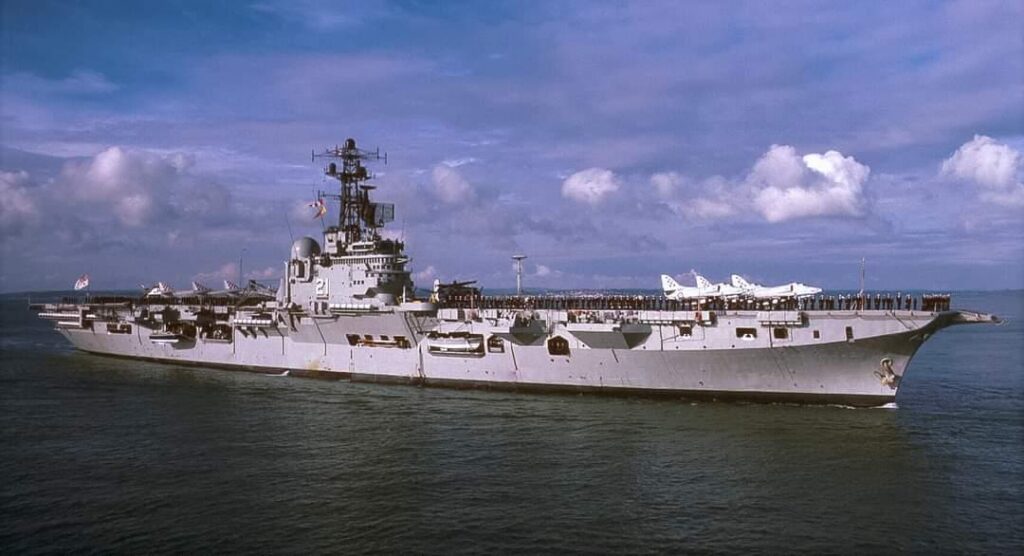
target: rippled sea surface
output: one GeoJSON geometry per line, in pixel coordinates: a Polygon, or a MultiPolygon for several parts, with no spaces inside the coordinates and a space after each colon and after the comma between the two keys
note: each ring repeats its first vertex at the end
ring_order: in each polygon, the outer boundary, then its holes
{"type": "Polygon", "coordinates": [[[964,552],[1021,553],[1024,539],[1024,292],[956,294],[955,306],[995,312],[1011,319],[1003,326],[965,326],[944,330],[922,348],[902,386],[897,410],[691,402],[591,396],[515,394],[331,382],[120,360],[78,353],[26,310],[24,299],[6,298],[0,310],[0,552],[416,552],[420,553],[671,552],[964,552]]]}

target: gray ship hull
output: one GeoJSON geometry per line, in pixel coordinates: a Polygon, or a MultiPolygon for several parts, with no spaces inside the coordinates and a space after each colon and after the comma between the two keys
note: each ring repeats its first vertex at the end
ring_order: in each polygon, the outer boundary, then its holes
{"type": "Polygon", "coordinates": [[[986,321],[987,316],[961,312],[871,311],[808,312],[801,315],[800,324],[788,326],[785,340],[774,338],[762,312],[718,312],[712,325],[690,325],[688,336],[679,336],[678,315],[648,311],[639,322],[641,339],[633,342],[621,326],[573,325],[556,310],[532,314],[538,326],[517,334],[511,319],[481,311],[467,320],[466,314],[442,311],[418,315],[399,313],[303,318],[260,328],[233,327],[232,338],[218,340],[190,339],[171,344],[151,340],[156,331],[137,324],[130,334],[105,332],[101,326],[58,328],[78,349],[92,353],[169,362],[311,376],[375,382],[393,382],[437,386],[512,390],[636,394],[704,399],[768,401],[876,406],[893,402],[910,361],[923,342],[938,329],[960,322],[986,321]],[[483,349],[469,353],[439,351],[430,337],[450,333],[502,339],[500,350],[483,349]],[[346,339],[354,334],[362,338],[410,338],[406,348],[381,342],[354,346],[346,339]],[[554,337],[567,338],[568,354],[552,355],[548,341],[554,337]],[[761,330],[752,338],[738,338],[735,330],[761,330]],[[855,334],[847,340],[847,327],[855,334]]]}

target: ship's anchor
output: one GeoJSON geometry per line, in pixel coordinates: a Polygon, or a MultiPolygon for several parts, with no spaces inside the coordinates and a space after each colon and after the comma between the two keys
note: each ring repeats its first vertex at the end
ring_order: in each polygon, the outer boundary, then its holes
{"type": "Polygon", "coordinates": [[[893,359],[886,357],[880,361],[880,371],[876,371],[874,374],[879,377],[882,384],[890,387],[891,388],[895,388],[897,381],[898,383],[899,378],[893,370],[893,359]]]}

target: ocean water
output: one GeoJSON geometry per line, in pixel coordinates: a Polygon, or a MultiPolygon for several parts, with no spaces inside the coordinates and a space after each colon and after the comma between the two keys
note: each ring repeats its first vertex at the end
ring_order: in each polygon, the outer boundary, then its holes
{"type": "Polygon", "coordinates": [[[0,308],[0,553],[54,552],[517,553],[816,552],[1021,553],[1024,539],[1024,292],[955,294],[954,306],[995,312],[1010,319],[1004,326],[966,326],[947,329],[928,342],[913,362],[894,409],[712,403],[592,396],[518,394],[330,382],[121,360],[78,353],[27,311],[24,300],[7,297],[0,308]]]}

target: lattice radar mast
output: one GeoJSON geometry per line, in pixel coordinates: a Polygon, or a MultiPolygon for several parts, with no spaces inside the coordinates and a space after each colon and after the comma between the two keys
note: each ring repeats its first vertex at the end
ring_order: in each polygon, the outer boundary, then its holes
{"type": "Polygon", "coordinates": [[[357,148],[355,140],[349,137],[341,147],[337,146],[327,149],[320,153],[312,152],[312,158],[326,158],[340,160],[341,168],[333,160],[324,169],[325,175],[340,181],[340,194],[318,193],[321,198],[327,197],[340,200],[338,223],[336,227],[332,226],[328,231],[341,231],[346,245],[362,241],[374,241],[380,239],[379,229],[389,222],[394,221],[394,203],[371,203],[370,193],[376,186],[365,183],[374,177],[363,165],[363,161],[382,160],[387,164],[387,154],[380,152],[379,148],[373,151],[357,148]]]}

